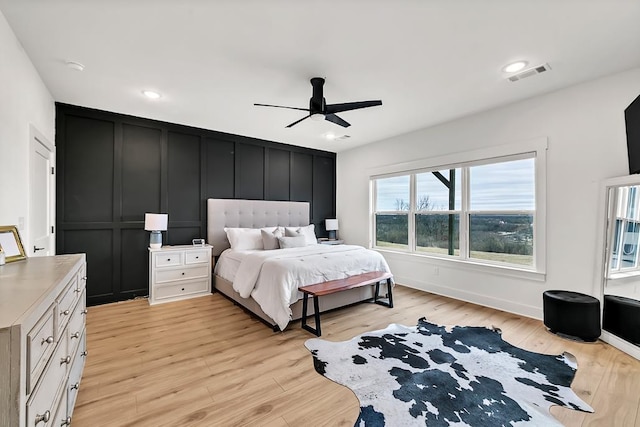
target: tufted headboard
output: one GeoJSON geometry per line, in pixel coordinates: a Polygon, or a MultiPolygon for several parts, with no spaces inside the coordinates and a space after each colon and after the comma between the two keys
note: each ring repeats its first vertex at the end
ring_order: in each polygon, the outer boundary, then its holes
{"type": "Polygon", "coordinates": [[[207,199],[207,243],[213,246],[213,255],[218,256],[226,249],[230,247],[224,228],[229,227],[257,228],[275,226],[302,226],[309,225],[309,202],[301,202],[225,199],[224,199],[207,199]]]}

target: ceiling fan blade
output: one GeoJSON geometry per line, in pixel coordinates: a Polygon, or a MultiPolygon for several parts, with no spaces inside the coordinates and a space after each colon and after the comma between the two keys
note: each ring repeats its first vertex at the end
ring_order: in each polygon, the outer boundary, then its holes
{"type": "Polygon", "coordinates": [[[292,107],[275,105],[265,104],[254,103],[254,106],[258,106],[271,107],[280,108],[297,110],[304,111],[309,111],[309,109],[305,108],[292,107]]]}
{"type": "Polygon", "coordinates": [[[341,118],[334,114],[326,114],[325,116],[325,120],[329,121],[346,128],[350,126],[350,123],[347,122],[341,118]]]}
{"type": "Polygon", "coordinates": [[[290,128],[304,120],[312,116],[310,114],[292,123],[287,126],[286,127],[286,128],[290,128]]]}
{"type": "Polygon", "coordinates": [[[325,113],[328,114],[336,113],[358,109],[376,106],[382,105],[382,100],[374,100],[372,101],[366,101],[354,102],[335,104],[330,104],[325,106],[325,113]]]}

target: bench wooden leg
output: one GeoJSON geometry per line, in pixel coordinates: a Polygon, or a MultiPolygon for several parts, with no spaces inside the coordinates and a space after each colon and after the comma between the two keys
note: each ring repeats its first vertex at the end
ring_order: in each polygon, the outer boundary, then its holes
{"type": "Polygon", "coordinates": [[[376,282],[375,287],[374,302],[377,304],[385,306],[391,308],[393,308],[393,304],[392,287],[391,278],[387,279],[386,278],[387,290],[388,302],[383,301],[379,300],[379,292],[380,282],[376,282]]]}
{"type": "Polygon", "coordinates": [[[314,304],[314,309],[315,329],[307,324],[308,293],[304,293],[302,314],[301,327],[309,332],[313,333],[317,336],[321,336],[320,317],[319,304],[318,300],[318,296],[313,296],[314,304]]]}

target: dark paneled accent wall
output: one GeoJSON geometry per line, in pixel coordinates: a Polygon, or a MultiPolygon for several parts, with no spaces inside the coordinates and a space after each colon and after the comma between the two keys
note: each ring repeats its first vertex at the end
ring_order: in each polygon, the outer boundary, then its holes
{"type": "Polygon", "coordinates": [[[311,219],[319,236],[325,236],[324,219],[335,217],[335,153],[309,149],[214,131],[195,128],[57,103],[56,109],[57,185],[57,225],[56,250],[58,254],[86,252],[88,265],[87,302],[92,305],[134,298],[148,295],[148,232],[144,230],[144,212],[169,213],[169,226],[162,243],[170,245],[190,244],[192,239],[206,237],[206,198],[225,198],[306,201],[311,203],[311,219]]]}

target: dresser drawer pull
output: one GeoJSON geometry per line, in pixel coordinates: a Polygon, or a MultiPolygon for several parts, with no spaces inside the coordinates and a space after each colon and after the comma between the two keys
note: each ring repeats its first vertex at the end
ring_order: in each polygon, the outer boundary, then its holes
{"type": "Polygon", "coordinates": [[[61,312],[61,315],[63,315],[67,316],[71,313],[70,312],[69,310],[65,310],[61,312]]]}
{"type": "Polygon", "coordinates": [[[76,332],[76,333],[71,334],[70,338],[72,339],[75,338],[79,338],[80,334],[80,332],[76,332]]]}
{"type": "Polygon", "coordinates": [[[71,417],[68,417],[65,419],[60,420],[62,421],[60,425],[62,426],[66,426],[71,425],[71,417]]]}
{"type": "Polygon", "coordinates": [[[76,383],[70,386],[70,390],[77,390],[79,387],[79,383],[76,383]]]}
{"type": "Polygon", "coordinates": [[[80,293],[81,291],[81,289],[74,289],[75,294],[76,293],[80,293]]]}
{"type": "Polygon", "coordinates": [[[67,356],[67,357],[61,359],[60,364],[60,365],[65,364],[69,364],[71,361],[71,356],[67,356]]]}
{"type": "Polygon", "coordinates": [[[89,312],[88,311],[87,309],[83,309],[81,313],[85,315],[89,312]]]}
{"type": "Polygon", "coordinates": [[[54,339],[53,336],[50,336],[45,339],[45,338],[42,339],[41,344],[42,346],[45,343],[49,344],[53,343],[54,339]]]}
{"type": "Polygon", "coordinates": [[[80,354],[82,357],[86,357],[88,355],[88,351],[84,351],[80,354]]]}
{"type": "Polygon", "coordinates": [[[87,276],[83,276],[81,279],[81,280],[85,280],[86,281],[87,280],[87,276]]]}
{"type": "Polygon", "coordinates": [[[35,420],[35,424],[37,424],[41,422],[45,422],[45,423],[49,422],[50,416],[50,411],[48,410],[42,415],[36,415],[35,420]]]}

